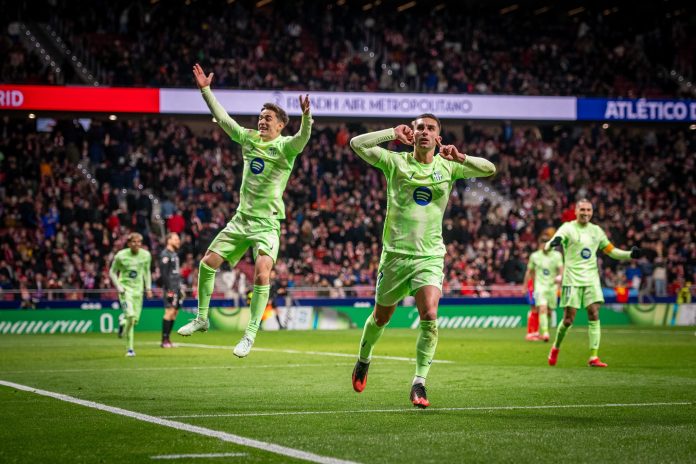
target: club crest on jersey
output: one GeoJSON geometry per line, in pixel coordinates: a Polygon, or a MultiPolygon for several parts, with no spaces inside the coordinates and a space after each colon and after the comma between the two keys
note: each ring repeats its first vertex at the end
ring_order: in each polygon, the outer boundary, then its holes
{"type": "Polygon", "coordinates": [[[257,157],[257,158],[253,159],[250,164],[250,169],[253,174],[257,175],[263,172],[263,171],[265,167],[265,163],[263,159],[257,157]]]}
{"type": "Polygon", "coordinates": [[[592,254],[590,249],[586,248],[583,248],[580,253],[581,257],[585,259],[589,259],[590,258],[592,254]]]}
{"type": "Polygon", "coordinates": [[[422,186],[415,189],[413,194],[413,198],[415,202],[419,205],[424,206],[428,205],[432,200],[433,195],[431,189],[422,186]]]}
{"type": "Polygon", "coordinates": [[[441,172],[438,170],[436,170],[432,175],[433,179],[438,182],[442,180],[443,177],[442,176],[441,172]]]}

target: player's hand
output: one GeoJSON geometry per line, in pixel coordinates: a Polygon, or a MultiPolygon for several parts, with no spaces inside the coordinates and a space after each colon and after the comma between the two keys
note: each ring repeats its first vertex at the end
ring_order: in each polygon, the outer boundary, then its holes
{"type": "Polygon", "coordinates": [[[439,148],[439,152],[440,156],[450,161],[461,163],[466,162],[466,154],[459,152],[455,145],[442,145],[440,137],[436,141],[439,148]]]}
{"type": "Polygon", "coordinates": [[[414,145],[414,135],[413,131],[409,126],[405,125],[399,125],[394,129],[397,140],[406,145],[414,145]]]}
{"type": "Polygon", "coordinates": [[[556,284],[559,284],[559,286],[562,282],[562,277],[561,275],[557,275],[554,280],[556,284]]]}
{"type": "Polygon", "coordinates": [[[148,299],[152,299],[153,298],[153,294],[152,290],[147,290],[146,293],[148,299]]]}
{"type": "Polygon", "coordinates": [[[206,76],[201,66],[197,62],[193,67],[193,72],[195,80],[199,88],[202,89],[210,85],[213,79],[214,74],[212,73],[206,76]]]}
{"type": "Polygon", "coordinates": [[[634,259],[638,259],[642,257],[643,255],[643,251],[640,247],[633,246],[630,251],[630,258],[634,259]]]}
{"type": "Polygon", "coordinates": [[[301,94],[299,97],[299,99],[302,112],[305,116],[310,114],[310,101],[309,96],[310,95],[306,94],[304,100],[301,94]]]}
{"type": "Polygon", "coordinates": [[[179,289],[179,299],[183,301],[186,297],[186,287],[182,285],[179,289]]]}
{"type": "Polygon", "coordinates": [[[553,239],[550,243],[550,247],[556,247],[560,245],[561,245],[562,239],[561,237],[557,236],[553,238],[553,239]]]}

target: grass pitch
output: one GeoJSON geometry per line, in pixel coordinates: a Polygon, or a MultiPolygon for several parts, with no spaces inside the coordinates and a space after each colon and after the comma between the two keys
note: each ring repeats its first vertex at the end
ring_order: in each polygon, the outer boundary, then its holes
{"type": "MultiPolygon", "coordinates": [[[[407,400],[415,362],[381,358],[373,359],[365,392],[356,394],[349,383],[361,332],[261,332],[249,358],[239,360],[230,353],[238,334],[207,333],[184,339],[174,334],[174,341],[208,346],[183,346],[165,351],[158,346],[158,333],[136,334],[136,358],[124,358],[124,344],[113,335],[0,335],[0,379],[130,411],[265,442],[257,448],[224,441],[206,432],[201,434],[123,416],[0,385],[0,463],[67,462],[243,462],[301,462],[305,461],[269,450],[274,444],[322,457],[363,463],[526,462],[692,462],[696,453],[696,339],[693,330],[604,328],[600,354],[609,369],[587,368],[587,331],[573,328],[564,342],[557,367],[546,366],[549,344],[524,342],[521,329],[441,330],[436,361],[427,380],[431,409],[415,410],[407,400]],[[209,457],[171,457],[192,454],[223,454],[209,457]]],[[[416,330],[387,329],[374,355],[411,358],[415,355],[416,330]]]]}

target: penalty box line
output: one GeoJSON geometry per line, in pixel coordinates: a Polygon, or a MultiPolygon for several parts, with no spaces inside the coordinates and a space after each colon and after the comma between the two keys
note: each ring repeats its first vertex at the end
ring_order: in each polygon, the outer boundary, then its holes
{"type": "Polygon", "coordinates": [[[274,416],[311,415],[331,414],[404,413],[421,413],[448,411],[488,411],[511,410],[527,410],[600,408],[619,408],[642,407],[677,406],[682,406],[695,405],[696,403],[692,402],[654,402],[650,403],[624,403],[590,404],[552,405],[504,406],[484,406],[462,407],[439,408],[435,407],[426,409],[404,408],[382,409],[346,410],[304,411],[268,412],[262,413],[242,413],[187,415],[162,416],[166,418],[203,418],[226,417],[251,417],[274,416]]]}
{"type": "MultiPolygon", "coordinates": [[[[254,347],[251,351],[268,352],[306,355],[339,357],[345,357],[355,359],[357,360],[357,355],[353,354],[332,352],[308,351],[304,351],[289,349],[284,349],[264,348],[254,347]]],[[[213,345],[190,343],[177,343],[177,346],[182,347],[209,349],[217,349],[228,350],[234,348],[230,346],[213,345]]],[[[373,355],[372,359],[380,359],[396,361],[415,362],[416,358],[377,355],[373,355]]],[[[454,364],[454,361],[446,360],[439,360],[435,359],[432,363],[454,364]]]]}
{"type": "Polygon", "coordinates": [[[154,424],[204,436],[216,438],[222,441],[231,443],[301,460],[323,464],[358,464],[354,462],[320,455],[271,443],[244,437],[213,429],[193,425],[153,416],[78,398],[63,394],[44,390],[0,379],[0,385],[82,406],[154,424]]]}

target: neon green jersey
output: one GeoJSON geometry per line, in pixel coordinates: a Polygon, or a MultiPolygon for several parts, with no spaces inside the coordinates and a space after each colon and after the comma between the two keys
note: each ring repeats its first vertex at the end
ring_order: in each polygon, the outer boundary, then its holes
{"type": "Polygon", "coordinates": [[[139,249],[137,254],[133,254],[130,248],[125,248],[115,254],[110,270],[110,275],[115,287],[129,291],[143,293],[143,286],[147,290],[151,290],[151,256],[150,252],[144,249],[139,249]]]}
{"type": "Polygon", "coordinates": [[[311,133],[312,119],[310,115],[303,115],[299,132],[292,136],[280,136],[270,141],[263,141],[257,130],[244,128],[231,118],[217,100],[208,86],[202,89],[203,97],[221,128],[228,134],[231,139],[241,145],[244,164],[238,211],[253,217],[285,219],[285,209],[282,197],[296,158],[302,152],[308,141],[311,133]]]}
{"type": "Polygon", "coordinates": [[[528,270],[534,271],[534,291],[543,291],[555,289],[555,278],[563,265],[563,256],[560,252],[553,250],[546,252],[541,250],[537,250],[530,255],[528,266],[528,270]]]}
{"type": "Polygon", "coordinates": [[[431,163],[425,164],[416,160],[411,152],[394,152],[375,146],[379,143],[395,139],[394,128],[362,135],[351,140],[351,145],[358,155],[384,172],[387,182],[387,207],[383,235],[383,251],[416,256],[444,256],[446,251],[442,236],[442,222],[452,188],[457,179],[490,176],[495,172],[495,167],[486,159],[467,156],[465,163],[452,162],[436,155],[431,163]]]}
{"type": "Polygon", "coordinates": [[[561,237],[564,251],[564,261],[563,286],[594,286],[599,280],[597,261],[597,250],[605,248],[611,243],[602,229],[597,225],[590,223],[583,226],[575,220],[562,224],[553,237],[561,237]]]}

